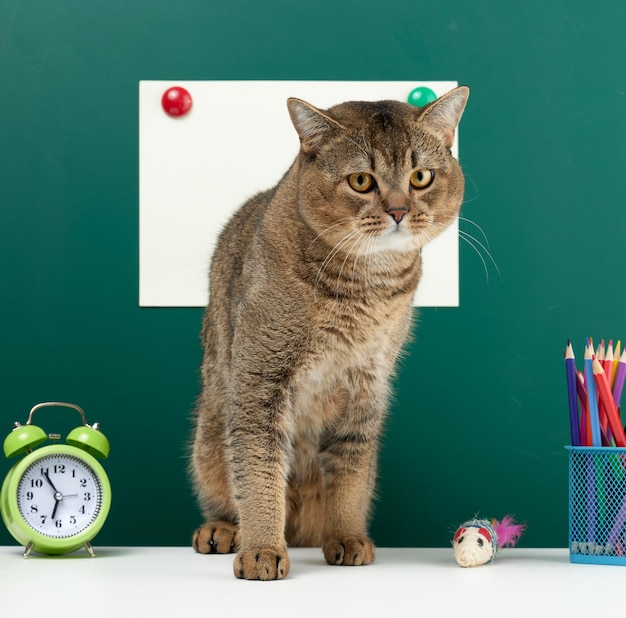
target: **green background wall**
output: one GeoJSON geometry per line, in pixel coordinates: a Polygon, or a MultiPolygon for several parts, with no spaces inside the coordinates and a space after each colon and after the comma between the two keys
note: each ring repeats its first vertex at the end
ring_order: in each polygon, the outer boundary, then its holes
{"type": "MultiPolygon", "coordinates": [[[[585,337],[626,339],[622,266],[625,223],[626,85],[624,76],[626,4],[607,2],[503,1],[323,0],[307,3],[289,1],[125,0],[0,0],[0,254],[1,274],[0,431],[7,432],[40,400],[66,400],[83,406],[89,422],[100,421],[113,449],[106,465],[115,491],[112,512],[95,545],[186,545],[200,520],[185,474],[189,418],[198,389],[200,309],[141,309],[138,305],[138,81],[144,79],[457,80],[473,89],[460,132],[460,157],[467,176],[467,198],[461,214],[482,227],[499,270],[462,240],[460,246],[461,308],[422,309],[416,335],[400,370],[382,456],[380,485],[371,534],[381,546],[447,546],[454,526],[474,514],[499,517],[510,512],[529,524],[521,546],[565,546],[567,542],[567,445],[569,437],[562,352],[569,337],[581,358],[585,337]]],[[[40,411],[36,422],[52,432],[79,422],[73,411],[40,411]]],[[[487,244],[478,229],[464,219],[460,228],[487,244]]],[[[0,544],[14,543],[6,531],[0,530],[0,544]]],[[[11,464],[3,459],[0,474],[11,464]]]]}

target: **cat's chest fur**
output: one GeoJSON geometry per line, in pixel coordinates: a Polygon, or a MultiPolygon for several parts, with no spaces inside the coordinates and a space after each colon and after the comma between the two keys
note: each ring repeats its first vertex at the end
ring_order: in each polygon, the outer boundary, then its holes
{"type": "Polygon", "coordinates": [[[392,370],[402,344],[405,340],[411,323],[411,309],[398,304],[396,308],[397,316],[386,316],[380,306],[352,314],[349,320],[344,317],[343,322],[323,321],[312,331],[310,352],[294,376],[293,407],[293,419],[297,433],[314,440],[325,429],[337,422],[338,416],[349,413],[350,404],[367,392],[373,397],[385,400],[388,395],[387,377],[392,370]]]}

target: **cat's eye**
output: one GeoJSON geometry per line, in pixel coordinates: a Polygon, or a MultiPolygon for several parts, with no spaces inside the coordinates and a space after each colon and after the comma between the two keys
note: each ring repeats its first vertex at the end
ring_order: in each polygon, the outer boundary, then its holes
{"type": "Polygon", "coordinates": [[[348,178],[348,182],[351,188],[356,191],[362,193],[369,191],[374,188],[375,184],[374,178],[370,174],[361,172],[352,174],[348,178]]]}
{"type": "Polygon", "coordinates": [[[433,170],[427,169],[418,169],[411,174],[410,178],[410,182],[413,187],[417,189],[424,189],[431,185],[434,179],[435,174],[433,170]]]}

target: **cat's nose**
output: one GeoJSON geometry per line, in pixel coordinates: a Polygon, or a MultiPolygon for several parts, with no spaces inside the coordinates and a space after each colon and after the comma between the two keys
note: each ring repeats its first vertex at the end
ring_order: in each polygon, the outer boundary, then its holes
{"type": "Polygon", "coordinates": [[[392,191],[386,198],[385,211],[392,217],[396,223],[400,223],[408,211],[406,197],[401,191],[392,191]]]}
{"type": "Polygon", "coordinates": [[[401,208],[390,208],[385,211],[394,219],[396,223],[400,223],[404,217],[408,212],[406,207],[401,208]]]}

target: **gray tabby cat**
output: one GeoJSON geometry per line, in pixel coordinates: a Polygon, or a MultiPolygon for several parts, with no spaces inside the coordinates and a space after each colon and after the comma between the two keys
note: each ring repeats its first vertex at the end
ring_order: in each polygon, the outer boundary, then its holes
{"type": "MultiPolygon", "coordinates": [[[[467,87],[458,87],[422,109],[394,101],[344,103],[323,111],[292,97],[286,104],[301,143],[300,153],[277,186],[252,198],[237,211],[220,235],[210,271],[210,297],[203,321],[202,391],[197,404],[190,470],[205,523],[193,534],[193,547],[200,553],[237,552],[233,572],[238,578],[268,580],[285,578],[290,568],[287,546],[320,546],[329,565],[367,565],[374,560],[375,548],[368,535],[368,516],[374,489],[380,436],[388,404],[394,367],[411,328],[412,300],[421,275],[421,249],[456,218],[463,200],[464,180],[461,168],[451,154],[454,135],[470,93],[467,87]]],[[[256,156],[267,156],[268,148],[261,148],[256,156]]]]}

